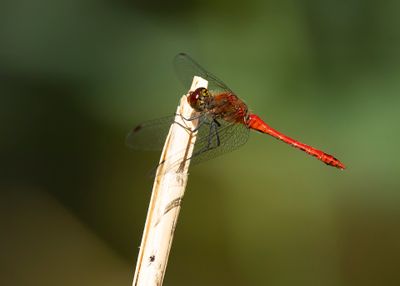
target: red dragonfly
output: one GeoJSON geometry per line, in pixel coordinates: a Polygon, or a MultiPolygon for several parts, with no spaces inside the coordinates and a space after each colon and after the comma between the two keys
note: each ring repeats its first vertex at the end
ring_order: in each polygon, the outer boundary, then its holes
{"type": "MultiPolygon", "coordinates": [[[[248,138],[250,129],[258,131],[272,136],[315,157],[326,164],[341,169],[345,169],[344,164],[331,155],[295,140],[279,132],[271,127],[255,114],[251,113],[246,104],[230,89],[220,80],[215,76],[207,71],[203,68],[187,54],[181,53],[174,58],[174,67],[179,78],[185,85],[188,89],[194,76],[199,76],[208,81],[208,88],[199,88],[189,93],[187,99],[192,108],[200,113],[199,120],[199,126],[193,154],[191,159],[191,163],[195,163],[218,156],[224,153],[235,150],[246,142],[248,138]]],[[[172,116],[143,123],[134,128],[127,136],[127,144],[136,149],[158,150],[161,149],[170,126],[174,121],[174,116],[172,116]]]]}

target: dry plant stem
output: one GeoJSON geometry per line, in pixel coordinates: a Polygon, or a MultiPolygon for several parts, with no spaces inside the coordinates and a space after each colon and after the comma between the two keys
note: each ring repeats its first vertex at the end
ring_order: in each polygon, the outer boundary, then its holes
{"type": "MultiPolygon", "coordinates": [[[[190,160],[186,159],[191,157],[195,141],[195,135],[181,126],[185,126],[191,130],[197,127],[198,120],[185,120],[182,118],[193,118],[196,114],[187,102],[186,96],[183,96],[177,110],[175,120],[176,123],[172,124],[163,149],[155,179],[145,225],[139,253],[133,282],[133,286],[158,286],[162,285],[163,280],[179,212],[188,177],[188,171],[190,160]],[[169,162],[168,157],[173,157],[174,159],[169,162]],[[177,158],[182,164],[176,164],[177,158]]],[[[199,77],[194,77],[192,85],[190,90],[194,90],[199,87],[203,87],[207,88],[209,82],[199,77]]]]}

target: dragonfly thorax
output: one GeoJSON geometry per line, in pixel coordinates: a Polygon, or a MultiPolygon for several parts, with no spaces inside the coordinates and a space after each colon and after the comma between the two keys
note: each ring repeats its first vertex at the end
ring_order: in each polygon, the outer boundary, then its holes
{"type": "Polygon", "coordinates": [[[201,87],[199,88],[198,88],[194,91],[190,92],[187,98],[188,102],[192,108],[198,112],[204,111],[207,107],[207,105],[211,98],[211,95],[207,88],[201,87]]]}

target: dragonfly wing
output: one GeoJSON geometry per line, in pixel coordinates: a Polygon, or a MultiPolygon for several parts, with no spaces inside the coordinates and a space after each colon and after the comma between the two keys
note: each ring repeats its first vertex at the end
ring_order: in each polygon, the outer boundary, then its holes
{"type": "Polygon", "coordinates": [[[199,131],[195,145],[193,155],[191,159],[191,164],[196,164],[207,160],[212,159],[237,149],[246,143],[249,137],[249,129],[243,124],[228,122],[224,120],[218,120],[219,125],[214,128],[209,125],[202,126],[199,131]]]}
{"type": "MultiPolygon", "coordinates": [[[[224,120],[218,120],[218,124],[206,115],[201,119],[203,122],[197,132],[195,144],[191,158],[191,164],[195,164],[206,161],[235,150],[247,142],[249,135],[249,129],[243,124],[228,122],[224,120]]],[[[145,122],[139,125],[128,134],[126,139],[127,145],[135,149],[142,150],[161,150],[170,127],[174,120],[173,116],[145,122]]],[[[185,150],[176,154],[171,154],[165,159],[172,163],[169,164],[172,170],[182,163],[181,157],[185,150]]]]}
{"type": "MultiPolygon", "coordinates": [[[[191,165],[197,164],[217,157],[224,154],[235,150],[245,144],[249,137],[249,130],[244,124],[230,123],[222,120],[218,121],[220,125],[216,131],[211,129],[210,125],[204,123],[198,131],[194,148],[192,155],[189,159],[191,165]]],[[[170,162],[170,169],[176,169],[182,162],[181,157],[184,150],[182,152],[178,152],[178,154],[172,154],[165,160],[170,162]]]]}
{"type": "Polygon", "coordinates": [[[187,89],[190,87],[194,76],[199,76],[203,78],[209,82],[208,89],[218,92],[224,91],[228,91],[233,93],[233,91],[228,88],[223,82],[214,75],[207,71],[188,55],[184,53],[179,53],[174,59],[174,65],[175,71],[178,77],[187,89]]]}
{"type": "Polygon", "coordinates": [[[151,150],[155,151],[158,150],[162,150],[163,146],[171,125],[174,121],[174,116],[169,116],[145,122],[140,124],[131,130],[127,135],[126,140],[126,144],[130,147],[137,150],[151,150]]]}

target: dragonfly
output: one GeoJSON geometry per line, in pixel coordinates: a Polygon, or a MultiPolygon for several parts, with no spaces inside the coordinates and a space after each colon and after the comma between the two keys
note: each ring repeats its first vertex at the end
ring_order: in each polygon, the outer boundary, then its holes
{"type": "MultiPolygon", "coordinates": [[[[246,104],[230,88],[214,75],[206,70],[186,53],[179,53],[174,59],[174,66],[177,76],[185,86],[189,88],[194,76],[198,76],[208,81],[208,88],[201,87],[187,93],[187,101],[194,110],[200,115],[195,118],[199,120],[198,127],[192,132],[196,132],[196,140],[190,164],[196,164],[234,150],[245,144],[249,137],[250,129],[269,135],[316,158],[326,164],[344,170],[345,166],[340,160],[329,154],[291,138],[276,130],[266,123],[258,116],[250,111],[246,104]]],[[[127,145],[135,149],[146,150],[161,150],[170,126],[174,121],[174,115],[142,123],[131,130],[126,139],[127,145]]],[[[183,120],[193,120],[189,118],[183,120]]]]}

